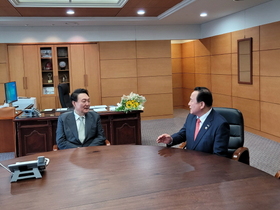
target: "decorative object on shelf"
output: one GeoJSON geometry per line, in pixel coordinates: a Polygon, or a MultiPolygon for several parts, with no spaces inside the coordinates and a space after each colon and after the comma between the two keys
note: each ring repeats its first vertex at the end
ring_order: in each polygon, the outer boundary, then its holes
{"type": "Polygon", "coordinates": [[[43,94],[54,94],[54,87],[43,87],[43,94]]]}
{"type": "Polygon", "coordinates": [[[144,108],[144,103],[146,102],[146,98],[135,93],[131,92],[130,95],[123,95],[121,98],[121,102],[119,103],[117,103],[117,108],[116,106],[115,111],[124,111],[126,113],[130,111],[137,110],[143,110],[144,108]]]}
{"type": "Polygon", "coordinates": [[[63,74],[61,80],[63,83],[66,82],[68,82],[68,78],[67,78],[66,74],[63,74]]]}
{"type": "Polygon", "coordinates": [[[65,61],[61,61],[59,62],[59,66],[61,69],[65,69],[66,65],[66,62],[65,61]]]}
{"type": "Polygon", "coordinates": [[[48,73],[47,77],[48,75],[48,83],[52,83],[53,82],[52,77],[52,73],[48,73]]]}
{"type": "Polygon", "coordinates": [[[67,49],[68,48],[62,47],[64,48],[59,48],[57,49],[57,53],[58,57],[67,57],[68,56],[67,49]]]}
{"type": "Polygon", "coordinates": [[[44,58],[48,58],[52,57],[52,50],[42,50],[40,51],[41,53],[41,57],[44,58]]]}
{"type": "Polygon", "coordinates": [[[44,70],[52,70],[53,68],[52,69],[52,64],[49,60],[48,63],[47,61],[44,67],[44,70]]]}

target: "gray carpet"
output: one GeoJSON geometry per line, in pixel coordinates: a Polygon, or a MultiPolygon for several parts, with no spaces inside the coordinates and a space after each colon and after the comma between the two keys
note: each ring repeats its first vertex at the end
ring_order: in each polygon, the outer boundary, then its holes
{"type": "Polygon", "coordinates": [[[6,153],[0,153],[0,161],[11,159],[15,158],[14,157],[14,152],[8,152],[6,153]]]}
{"type": "MultiPolygon", "coordinates": [[[[274,176],[277,171],[280,170],[280,143],[267,139],[249,132],[245,131],[245,141],[244,146],[249,148],[250,156],[250,165],[261,170],[266,172],[274,176]]],[[[182,109],[174,109],[174,118],[153,120],[144,120],[141,122],[142,138],[142,145],[155,145],[166,146],[163,144],[157,144],[155,140],[160,135],[164,133],[172,134],[180,130],[184,123],[189,111],[182,109]]]]}
{"type": "MultiPolygon", "coordinates": [[[[280,170],[280,143],[264,138],[249,132],[245,132],[245,142],[244,146],[249,148],[250,154],[250,165],[261,170],[266,172],[274,176],[277,171],[280,170]]],[[[183,125],[189,110],[179,109],[174,109],[174,118],[153,120],[142,120],[141,124],[142,138],[142,145],[155,145],[166,146],[163,144],[157,144],[155,140],[160,135],[164,133],[172,134],[178,131],[183,125]]],[[[0,161],[14,158],[14,153],[0,153],[0,161]]]]}

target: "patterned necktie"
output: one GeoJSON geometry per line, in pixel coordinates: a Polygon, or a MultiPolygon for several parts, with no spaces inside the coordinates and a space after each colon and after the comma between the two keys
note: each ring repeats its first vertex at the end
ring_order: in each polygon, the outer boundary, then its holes
{"type": "Polygon", "coordinates": [[[84,117],[79,117],[80,123],[78,131],[79,139],[81,142],[82,144],[84,142],[85,136],[85,128],[84,119],[83,121],[84,117]]]}
{"type": "Polygon", "coordinates": [[[200,128],[200,122],[201,122],[199,118],[197,118],[196,123],[195,131],[194,135],[194,139],[195,141],[200,128]]]}

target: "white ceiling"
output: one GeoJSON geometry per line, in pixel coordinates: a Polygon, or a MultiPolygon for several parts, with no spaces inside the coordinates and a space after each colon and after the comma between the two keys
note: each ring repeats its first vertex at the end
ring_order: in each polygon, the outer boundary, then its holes
{"type": "Polygon", "coordinates": [[[179,4],[184,4],[181,9],[178,5],[170,9],[168,12],[157,17],[0,17],[0,26],[26,26],[24,25],[33,26],[79,26],[102,25],[171,25],[200,24],[204,23],[220,18],[224,17],[231,14],[236,13],[261,4],[271,1],[272,0],[185,0],[179,4]],[[198,15],[202,12],[208,13],[208,17],[201,17],[198,15]]]}

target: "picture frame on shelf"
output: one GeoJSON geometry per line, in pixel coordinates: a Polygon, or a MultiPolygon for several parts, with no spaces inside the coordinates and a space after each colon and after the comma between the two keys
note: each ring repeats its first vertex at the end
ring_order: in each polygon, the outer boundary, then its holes
{"type": "Polygon", "coordinates": [[[54,94],[54,87],[43,87],[43,94],[45,95],[54,94]]]}
{"type": "Polygon", "coordinates": [[[47,58],[52,57],[52,50],[48,50],[42,49],[40,50],[41,54],[42,59],[43,58],[47,58]]]}

